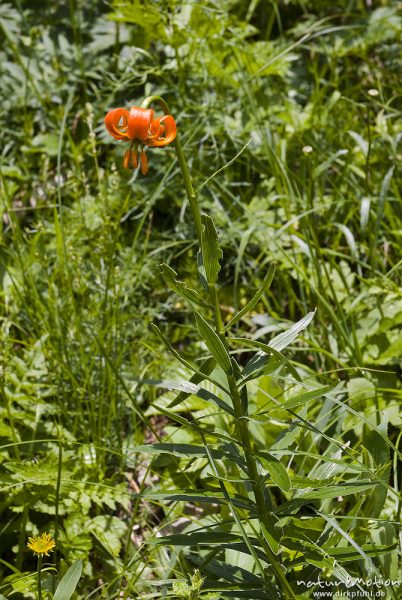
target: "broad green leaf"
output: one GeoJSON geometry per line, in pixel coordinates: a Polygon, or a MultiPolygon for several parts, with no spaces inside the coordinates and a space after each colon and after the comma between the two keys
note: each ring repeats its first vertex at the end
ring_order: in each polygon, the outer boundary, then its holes
{"type": "Polygon", "coordinates": [[[193,304],[207,308],[213,309],[212,305],[209,304],[202,299],[196,291],[188,287],[186,282],[180,281],[177,278],[177,274],[171,267],[166,264],[160,264],[159,268],[163,278],[168,287],[178,295],[181,297],[186,299],[193,304]]]}
{"type": "Polygon", "coordinates": [[[370,214],[371,202],[371,198],[367,197],[363,197],[361,201],[360,214],[360,226],[363,232],[366,228],[369,220],[370,214]]]}
{"type": "Polygon", "coordinates": [[[194,313],[199,331],[209,350],[221,368],[227,373],[231,373],[232,367],[230,357],[222,341],[218,335],[205,320],[200,314],[195,311],[194,313]]]}
{"type": "Polygon", "coordinates": [[[344,235],[347,243],[350,249],[351,253],[354,258],[358,259],[359,255],[359,251],[357,247],[355,238],[353,234],[349,228],[345,225],[341,223],[333,223],[340,229],[344,235]]]}
{"type": "Polygon", "coordinates": [[[202,274],[205,278],[208,285],[215,285],[221,267],[219,262],[222,258],[223,253],[219,246],[218,237],[212,218],[206,215],[202,215],[201,252],[201,261],[199,258],[199,263],[202,268],[202,274]]]}
{"type": "Polygon", "coordinates": [[[398,336],[387,348],[384,352],[381,352],[377,358],[373,360],[374,364],[382,365],[389,364],[399,364],[402,351],[402,337],[398,336]]]}
{"type": "MultiPolygon", "coordinates": [[[[349,582],[353,579],[349,573],[342,567],[334,557],[330,556],[326,549],[322,548],[318,545],[310,542],[305,538],[305,534],[303,531],[302,538],[283,538],[283,545],[288,548],[302,553],[304,557],[296,559],[295,563],[307,561],[307,563],[311,564],[334,575],[338,580],[345,583],[349,582]]],[[[361,588],[357,583],[357,587],[361,588]]]]}
{"type": "Polygon", "coordinates": [[[255,294],[251,300],[238,312],[224,328],[225,331],[240,320],[243,316],[251,311],[256,305],[267,288],[269,288],[272,282],[275,273],[276,263],[272,263],[270,266],[262,284],[259,290],[255,294]]]}
{"type": "MultiPolygon", "coordinates": [[[[143,5],[137,2],[121,2],[115,5],[117,11],[111,13],[109,18],[118,22],[123,22],[132,23],[139,26],[139,30],[146,36],[151,32],[158,37],[156,38],[164,43],[168,43],[171,38],[167,36],[168,29],[165,25],[160,13],[158,6],[154,6],[151,2],[147,7],[146,11],[143,10],[143,5]]],[[[141,48],[141,52],[144,52],[145,56],[149,54],[141,48]]]]}
{"type": "Polygon", "coordinates": [[[289,475],[285,466],[276,458],[268,453],[258,454],[258,459],[261,464],[266,470],[269,474],[272,480],[282,491],[286,492],[290,491],[291,487],[291,483],[289,475]]]}
{"type": "MultiPolygon", "coordinates": [[[[273,444],[270,449],[270,452],[280,455],[305,456],[317,461],[322,461],[336,465],[339,465],[341,473],[350,472],[356,472],[363,473],[368,476],[373,475],[372,471],[363,465],[357,463],[353,464],[349,462],[345,462],[345,459],[338,459],[331,456],[319,455],[314,453],[297,450],[281,450],[282,446],[273,444]]],[[[292,482],[297,481],[297,475],[292,480],[292,482]]],[[[325,481],[328,482],[329,475],[327,475],[325,481]]],[[[295,427],[299,426],[296,422],[295,427]]],[[[319,480],[323,480],[321,476],[319,480]]],[[[306,478],[302,477],[303,481],[306,478]]]]}
{"type": "Polygon", "coordinates": [[[69,568],[60,582],[58,586],[54,595],[53,600],[69,600],[74,592],[81,576],[82,570],[82,561],[78,560],[69,568]]]}

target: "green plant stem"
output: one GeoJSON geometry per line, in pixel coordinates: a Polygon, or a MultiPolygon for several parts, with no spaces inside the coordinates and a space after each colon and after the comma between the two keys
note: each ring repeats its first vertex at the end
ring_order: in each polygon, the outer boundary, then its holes
{"type": "MultiPolygon", "coordinates": [[[[227,373],[228,382],[234,410],[235,414],[235,423],[239,437],[245,451],[245,458],[260,519],[268,531],[272,525],[269,521],[269,516],[266,507],[266,499],[264,487],[261,481],[250,440],[249,428],[244,411],[239,391],[234,373],[227,373]]],[[[281,589],[286,599],[296,600],[296,597],[287,580],[284,573],[268,543],[264,543],[264,549],[268,557],[277,582],[281,589]]],[[[224,328],[221,316],[216,285],[210,285],[209,289],[211,301],[214,307],[216,331],[222,340],[228,352],[229,350],[226,338],[224,334],[224,328]]]]}
{"type": "MultiPolygon", "coordinates": [[[[236,418],[236,425],[240,439],[245,450],[246,460],[260,519],[267,529],[272,526],[269,522],[266,507],[264,488],[261,484],[260,478],[250,442],[248,423],[243,412],[242,404],[235,377],[233,373],[227,375],[236,418]]],[[[178,135],[175,140],[176,153],[180,165],[188,199],[193,216],[199,244],[201,248],[201,215],[188,168],[178,135]]],[[[265,550],[268,556],[278,584],[281,588],[285,598],[297,600],[287,580],[283,571],[269,545],[265,543],[265,550]]],[[[224,332],[216,285],[209,285],[210,300],[214,307],[215,327],[218,334],[229,352],[224,332]]],[[[170,115],[170,110],[164,99],[159,96],[149,96],[141,104],[141,108],[148,108],[151,103],[155,102],[160,105],[165,114],[170,115]]]]}
{"type": "MultiPolygon", "coordinates": [[[[233,407],[235,412],[236,426],[240,439],[245,451],[245,457],[256,503],[260,520],[268,530],[272,526],[269,522],[268,515],[266,508],[266,501],[264,488],[261,482],[252,448],[250,441],[248,422],[244,417],[241,399],[234,374],[228,374],[228,379],[229,387],[233,403],[233,407]]],[[[267,543],[264,543],[264,549],[267,554],[278,584],[279,584],[286,599],[297,599],[289,584],[281,567],[278,563],[275,555],[267,543]]]]}
{"type": "MultiPolygon", "coordinates": [[[[182,148],[178,132],[174,141],[174,143],[177,157],[181,170],[188,200],[194,221],[199,245],[201,245],[201,215],[195,192],[192,183],[188,167],[182,148]]],[[[166,102],[162,97],[156,95],[147,97],[141,104],[141,108],[147,108],[154,102],[158,104],[162,109],[165,115],[171,115],[171,112],[166,102]]]]}
{"type": "Polygon", "coordinates": [[[38,600],[42,600],[41,585],[41,577],[42,559],[42,555],[38,555],[38,563],[37,567],[38,579],[38,584],[37,588],[38,592],[38,600]]]}
{"type": "Polygon", "coordinates": [[[222,319],[219,305],[219,301],[216,286],[214,285],[209,285],[209,290],[211,301],[214,307],[214,315],[216,331],[226,346],[226,340],[224,332],[224,327],[222,319]]]}

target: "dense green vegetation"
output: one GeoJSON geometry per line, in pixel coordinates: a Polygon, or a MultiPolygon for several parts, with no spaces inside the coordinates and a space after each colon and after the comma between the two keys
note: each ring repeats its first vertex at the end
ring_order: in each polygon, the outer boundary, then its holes
{"type": "Polygon", "coordinates": [[[43,560],[42,598],[52,598],[59,579],[80,559],[84,568],[73,599],[155,598],[222,599],[313,598],[321,578],[343,599],[351,589],[362,599],[376,576],[387,599],[400,597],[401,484],[402,212],[398,181],[401,158],[401,7],[400,2],[351,0],[280,0],[116,0],[112,2],[11,0],[0,5],[0,148],[0,190],[3,220],[1,246],[0,595],[8,599],[37,598],[36,560],[27,548],[28,537],[47,531],[56,539],[56,550],[43,560]],[[174,146],[148,149],[149,175],[123,168],[124,142],[114,142],[102,123],[109,109],[137,105],[148,95],[163,95],[174,115],[203,218],[203,238],[197,266],[198,240],[174,146]],[[195,298],[179,280],[199,293],[195,298]]]}

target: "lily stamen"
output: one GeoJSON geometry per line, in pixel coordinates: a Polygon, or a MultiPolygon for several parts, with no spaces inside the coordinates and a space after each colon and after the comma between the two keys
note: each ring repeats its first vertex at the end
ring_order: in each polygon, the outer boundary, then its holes
{"type": "Polygon", "coordinates": [[[148,171],[148,162],[146,154],[145,149],[143,148],[140,155],[141,171],[143,175],[146,175],[148,171]]]}

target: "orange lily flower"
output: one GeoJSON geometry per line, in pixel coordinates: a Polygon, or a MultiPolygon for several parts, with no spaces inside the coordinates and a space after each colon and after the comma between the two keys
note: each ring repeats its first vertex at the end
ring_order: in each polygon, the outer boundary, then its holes
{"type": "Polygon", "coordinates": [[[148,164],[144,146],[162,147],[171,143],[176,138],[176,124],[172,115],[167,115],[154,119],[154,110],[133,106],[130,110],[119,108],[114,109],[108,112],[104,120],[106,128],[113,137],[118,140],[126,140],[131,142],[130,147],[125,153],[123,164],[125,168],[137,168],[138,164],[138,152],[140,152],[140,162],[142,175],[145,175],[148,171],[148,164]]]}

